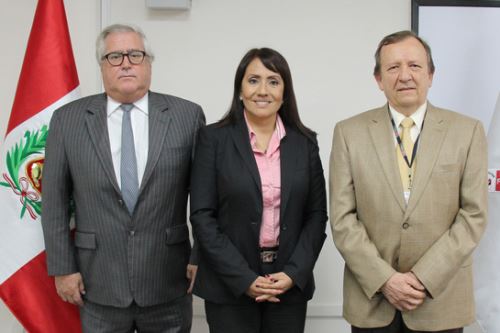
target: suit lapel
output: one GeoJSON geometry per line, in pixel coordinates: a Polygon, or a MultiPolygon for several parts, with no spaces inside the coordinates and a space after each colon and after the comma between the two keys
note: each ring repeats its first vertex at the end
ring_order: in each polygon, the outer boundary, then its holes
{"type": "Polygon", "coordinates": [[[290,194],[293,182],[293,177],[295,173],[295,168],[297,164],[297,157],[298,137],[296,132],[287,127],[286,130],[286,136],[281,140],[280,145],[280,157],[281,179],[281,192],[280,215],[280,220],[283,221],[284,219],[284,215],[290,194]]]}
{"type": "Polygon", "coordinates": [[[148,112],[149,136],[148,156],[146,165],[140,188],[140,193],[146,185],[159,158],[168,130],[171,120],[171,115],[167,112],[168,107],[167,101],[162,96],[149,92],[148,112]]]}
{"type": "Polygon", "coordinates": [[[402,184],[401,184],[395,151],[394,137],[393,137],[390,119],[387,107],[387,105],[377,110],[371,122],[368,126],[374,148],[385,175],[387,181],[396,200],[403,211],[406,209],[406,205],[404,201],[402,184]]]}
{"type": "Polygon", "coordinates": [[[440,152],[445,136],[447,128],[447,124],[442,117],[442,113],[429,103],[427,112],[425,118],[424,125],[420,137],[420,141],[416,159],[416,164],[415,177],[412,190],[405,215],[405,218],[410,215],[415,208],[430,178],[431,173],[440,152]]]}
{"type": "Polygon", "coordinates": [[[252,177],[258,190],[260,198],[262,198],[261,189],[261,182],[260,175],[258,169],[250,143],[248,131],[245,121],[242,114],[237,117],[236,124],[232,126],[231,130],[231,134],[234,143],[240,155],[252,177]]]}
{"type": "Polygon", "coordinates": [[[106,107],[107,103],[106,94],[97,96],[89,106],[87,110],[86,123],[89,133],[90,138],[95,148],[104,170],[111,182],[115,190],[119,193],[121,193],[113,167],[107,123],[107,116],[106,107]]]}

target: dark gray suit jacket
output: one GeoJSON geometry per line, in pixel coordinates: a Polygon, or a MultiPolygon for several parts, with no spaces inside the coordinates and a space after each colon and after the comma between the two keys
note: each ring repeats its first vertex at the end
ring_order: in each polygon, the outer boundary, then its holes
{"type": "Polygon", "coordinates": [[[197,131],[205,122],[201,107],[193,103],[176,97],[149,92],[149,147],[147,163],[134,213],[131,217],[124,203],[113,167],[107,126],[106,95],[102,94],[79,99],[56,110],[52,118],[47,140],[43,181],[42,222],[46,247],[48,271],[50,275],[63,275],[78,272],[82,274],[86,290],[85,298],[95,303],[120,307],[128,306],[133,300],[141,306],[155,305],[185,295],[189,284],[185,276],[191,249],[186,218],[186,206],[189,190],[189,178],[195,138],[197,131]],[[74,238],[70,234],[71,200],[73,204],[76,228],[74,238]]]}

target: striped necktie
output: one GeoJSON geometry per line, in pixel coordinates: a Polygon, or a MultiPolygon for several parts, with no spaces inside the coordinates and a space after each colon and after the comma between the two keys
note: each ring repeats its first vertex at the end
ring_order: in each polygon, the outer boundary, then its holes
{"type": "Polygon", "coordinates": [[[120,164],[121,182],[121,186],[122,196],[131,216],[133,214],[134,208],[137,200],[139,188],[138,182],[137,161],[135,151],[134,138],[131,121],[131,109],[135,106],[132,104],[123,104],[119,107],[123,110],[122,125],[121,146],[121,160],[120,164]]]}

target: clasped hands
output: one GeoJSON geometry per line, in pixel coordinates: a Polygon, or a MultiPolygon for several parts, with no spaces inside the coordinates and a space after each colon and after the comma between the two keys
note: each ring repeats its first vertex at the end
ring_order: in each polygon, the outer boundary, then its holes
{"type": "Polygon", "coordinates": [[[424,286],[415,275],[412,271],[405,273],[396,273],[391,276],[386,283],[382,286],[381,291],[385,297],[394,307],[400,311],[408,311],[416,309],[417,307],[421,305],[426,297],[426,290],[424,286]]]}
{"type": "Polygon", "coordinates": [[[277,296],[281,295],[291,288],[292,288],[294,284],[291,278],[287,274],[283,272],[279,272],[264,276],[259,276],[250,286],[246,292],[246,294],[252,298],[257,302],[262,302],[266,301],[274,303],[280,302],[280,300],[277,296]]]}

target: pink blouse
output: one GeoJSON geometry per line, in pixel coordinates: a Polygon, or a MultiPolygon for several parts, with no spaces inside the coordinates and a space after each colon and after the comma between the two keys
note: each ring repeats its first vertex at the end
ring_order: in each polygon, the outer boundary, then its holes
{"type": "Polygon", "coordinates": [[[260,247],[274,247],[279,244],[280,222],[281,177],[280,160],[280,141],[286,134],[283,123],[279,115],[277,115],[276,128],[270,140],[267,151],[263,152],[256,147],[256,135],[248,121],[245,113],[245,119],[249,132],[250,142],[258,168],[260,174],[263,203],[263,210],[259,241],[260,247]]]}

